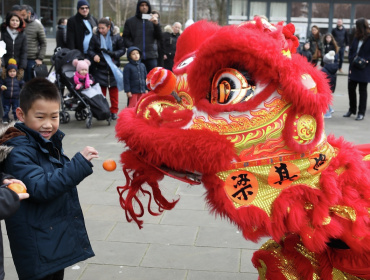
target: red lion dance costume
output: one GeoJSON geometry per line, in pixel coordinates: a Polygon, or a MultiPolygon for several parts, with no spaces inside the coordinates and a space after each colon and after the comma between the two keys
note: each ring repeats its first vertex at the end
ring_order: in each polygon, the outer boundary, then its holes
{"type": "Polygon", "coordinates": [[[298,42],[294,35],[294,25],[272,24],[258,18],[237,26],[220,26],[203,20],[188,27],[178,39],[174,73],[156,67],[148,76],[147,82],[151,91],[140,100],[136,108],[126,109],[120,113],[116,129],[117,138],[129,147],[120,156],[127,182],[126,186],[117,188],[128,221],[134,220],[141,228],[144,208],[139,199],[140,194],[149,195],[148,211],[153,215],[174,207],[177,201],[168,201],[162,196],[158,183],[166,174],[194,184],[202,183],[206,190],[206,198],[212,212],[227,218],[241,230],[245,238],[256,242],[262,236],[272,236],[254,255],[252,261],[262,279],[274,280],[299,279],[370,279],[370,239],[369,224],[370,194],[370,150],[365,146],[355,146],[343,140],[325,136],[323,116],[331,99],[330,89],[323,74],[308,63],[305,58],[295,53],[298,42]],[[152,210],[152,199],[158,206],[158,213],[152,210]]]}

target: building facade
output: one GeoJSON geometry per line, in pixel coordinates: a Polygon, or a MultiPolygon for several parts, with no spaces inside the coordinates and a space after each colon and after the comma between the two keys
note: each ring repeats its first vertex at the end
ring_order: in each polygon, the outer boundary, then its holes
{"type": "Polygon", "coordinates": [[[338,18],[343,19],[344,27],[349,31],[355,24],[356,19],[363,17],[370,18],[370,0],[320,0],[306,1],[290,0],[286,1],[272,0],[228,0],[228,24],[238,24],[243,21],[252,19],[256,15],[263,15],[267,17],[271,23],[276,23],[282,21],[286,23],[294,23],[296,28],[296,32],[299,36],[301,41],[305,41],[313,24],[318,26],[322,34],[329,32],[335,27],[338,18]]]}

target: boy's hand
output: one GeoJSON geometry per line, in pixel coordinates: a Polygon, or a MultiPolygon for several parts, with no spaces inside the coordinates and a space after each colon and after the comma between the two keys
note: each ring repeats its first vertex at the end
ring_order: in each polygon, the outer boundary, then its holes
{"type": "Polygon", "coordinates": [[[95,149],[95,148],[88,146],[86,146],[80,153],[89,161],[90,161],[94,158],[99,158],[98,153],[95,149]]]}
{"type": "Polygon", "coordinates": [[[1,88],[1,90],[6,90],[8,88],[4,85],[2,85],[1,88]]]}
{"type": "MultiPolygon", "coordinates": [[[[25,184],[21,181],[17,179],[5,179],[4,181],[3,179],[3,184],[7,184],[16,183],[23,185],[26,188],[25,184]]],[[[19,199],[21,200],[29,198],[29,194],[27,193],[18,193],[19,199]]]]}
{"type": "Polygon", "coordinates": [[[132,97],[132,93],[131,92],[127,92],[127,97],[130,98],[132,97]]]}

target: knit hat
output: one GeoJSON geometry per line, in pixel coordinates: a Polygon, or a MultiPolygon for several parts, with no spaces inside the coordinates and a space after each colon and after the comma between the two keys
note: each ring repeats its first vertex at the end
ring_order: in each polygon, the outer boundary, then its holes
{"type": "Polygon", "coordinates": [[[84,69],[89,70],[89,65],[90,67],[91,62],[87,59],[82,60],[74,59],[72,63],[74,67],[75,66],[76,67],[76,71],[79,72],[79,71],[84,69]]]}
{"type": "Polygon", "coordinates": [[[324,63],[328,63],[329,64],[334,62],[335,56],[335,52],[332,50],[328,52],[324,57],[323,61],[324,63]]]}
{"type": "Polygon", "coordinates": [[[82,6],[86,6],[90,7],[90,3],[89,5],[88,1],[83,0],[79,0],[77,3],[77,10],[82,6]]]}
{"type": "Polygon", "coordinates": [[[10,58],[8,62],[7,71],[8,71],[12,69],[18,70],[17,64],[15,59],[11,58],[11,60],[10,58]]]}

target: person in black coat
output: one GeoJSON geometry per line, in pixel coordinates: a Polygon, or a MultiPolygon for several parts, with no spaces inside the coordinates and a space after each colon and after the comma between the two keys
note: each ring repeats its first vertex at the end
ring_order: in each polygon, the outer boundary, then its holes
{"type": "Polygon", "coordinates": [[[138,47],[142,52],[141,60],[145,65],[148,73],[157,66],[158,51],[158,47],[157,43],[161,41],[161,27],[159,23],[158,16],[155,14],[151,14],[151,6],[149,2],[144,0],[139,0],[137,4],[136,15],[126,20],[124,27],[122,36],[124,40],[125,47],[128,48],[132,46],[138,47]],[[148,16],[150,19],[144,19],[143,17],[148,16]]]}
{"type": "Polygon", "coordinates": [[[58,20],[58,24],[56,34],[56,48],[67,48],[67,19],[65,18],[61,18],[58,20]]]}
{"type": "Polygon", "coordinates": [[[98,28],[94,28],[94,35],[91,40],[89,45],[88,54],[89,59],[93,62],[92,66],[92,74],[96,82],[100,84],[104,96],[106,96],[107,90],[108,88],[111,106],[110,108],[112,120],[116,120],[117,118],[119,98],[119,90],[118,86],[120,81],[123,88],[123,80],[122,76],[117,82],[114,71],[117,70],[112,68],[107,61],[106,58],[111,60],[118,69],[120,67],[120,57],[125,54],[125,49],[122,37],[120,35],[120,31],[118,27],[113,25],[111,21],[106,18],[101,18],[98,23],[98,28]],[[107,48],[102,48],[102,44],[101,40],[104,40],[110,44],[107,48]],[[110,40],[107,40],[107,36],[109,36],[110,40]]]}
{"type": "MultiPolygon", "coordinates": [[[[0,187],[0,220],[6,219],[15,213],[18,209],[20,205],[20,200],[25,199],[29,197],[29,193],[22,193],[18,194],[11,189],[7,188],[7,184],[14,183],[19,183],[25,185],[20,181],[15,179],[11,176],[0,172],[0,181],[2,184],[0,187]]],[[[3,280],[5,276],[4,267],[4,259],[3,246],[2,231],[0,226],[0,280],[3,280]]]]}
{"type": "Polygon", "coordinates": [[[140,56],[141,58],[141,50],[136,47],[130,47],[127,51],[127,57],[129,62],[124,68],[124,89],[128,97],[128,107],[135,107],[138,101],[143,94],[148,92],[146,85],[146,78],[147,74],[145,65],[141,61],[140,56]]]}
{"type": "Polygon", "coordinates": [[[370,30],[368,22],[365,18],[361,18],[356,21],[356,29],[353,42],[350,48],[348,57],[349,59],[348,94],[349,94],[349,111],[342,117],[349,117],[353,114],[355,115],[357,111],[357,103],[356,92],[357,84],[359,87],[359,96],[360,94],[358,109],[358,114],[356,118],[357,121],[363,120],[365,115],[367,104],[367,85],[370,81],[370,67],[369,63],[370,59],[370,30]],[[365,68],[361,69],[357,68],[353,63],[354,59],[357,55],[367,61],[365,68]]]}
{"type": "Polygon", "coordinates": [[[342,72],[342,66],[344,57],[344,53],[345,49],[349,44],[349,38],[348,33],[344,27],[343,25],[343,21],[342,19],[338,19],[337,22],[337,27],[332,30],[332,34],[338,45],[339,49],[338,55],[339,61],[339,72],[343,73],[342,72]]]}
{"type": "Polygon", "coordinates": [[[89,43],[93,35],[93,28],[98,25],[97,19],[90,15],[89,12],[90,6],[88,2],[84,0],[79,0],[77,4],[77,8],[78,12],[73,16],[68,19],[67,26],[67,48],[72,49],[78,49],[82,53],[86,55],[89,47],[89,43]],[[85,25],[85,20],[87,20],[85,25]]]}
{"type": "Polygon", "coordinates": [[[7,14],[6,21],[1,26],[1,40],[3,40],[6,45],[7,52],[3,55],[2,60],[2,64],[3,68],[2,77],[5,78],[6,76],[6,69],[8,62],[10,58],[14,58],[17,62],[18,69],[18,78],[23,78],[24,69],[26,69],[27,65],[27,40],[26,36],[23,31],[23,20],[20,16],[12,12],[7,14]]]}
{"type": "Polygon", "coordinates": [[[176,44],[179,37],[181,33],[181,23],[177,22],[176,22],[172,25],[171,29],[171,32],[164,32],[163,35],[164,58],[164,68],[170,70],[171,72],[173,67],[174,61],[174,59],[176,51],[176,44]]]}

